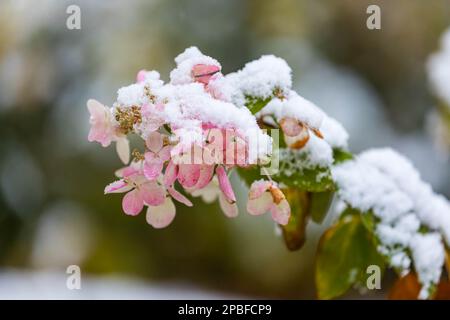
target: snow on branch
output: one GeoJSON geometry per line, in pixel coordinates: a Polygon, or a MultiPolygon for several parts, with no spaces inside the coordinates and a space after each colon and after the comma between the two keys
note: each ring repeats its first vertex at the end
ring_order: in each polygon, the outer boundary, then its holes
{"type": "Polygon", "coordinates": [[[408,273],[410,269],[412,260],[416,271],[423,286],[421,297],[425,298],[429,296],[430,291],[439,281],[445,255],[444,243],[450,243],[450,203],[442,196],[434,193],[429,185],[421,180],[420,175],[408,159],[391,149],[373,149],[362,153],[353,160],[345,162],[336,166],[332,169],[332,174],[337,184],[339,198],[349,206],[375,218],[376,227],[375,232],[380,242],[379,251],[388,257],[391,265],[403,274],[408,273]]]}

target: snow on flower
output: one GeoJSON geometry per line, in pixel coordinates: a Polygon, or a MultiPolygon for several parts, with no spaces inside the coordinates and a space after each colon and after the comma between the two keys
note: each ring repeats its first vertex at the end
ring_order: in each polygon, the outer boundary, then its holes
{"type": "Polygon", "coordinates": [[[247,63],[243,69],[235,73],[227,75],[229,82],[237,89],[234,96],[234,102],[238,105],[243,105],[246,96],[254,97],[258,97],[262,99],[266,99],[273,96],[283,96],[284,94],[288,94],[292,85],[291,69],[283,59],[270,55],[263,55],[260,59],[247,63]]]}
{"type": "MultiPolygon", "coordinates": [[[[148,205],[147,221],[156,228],[167,226],[175,217],[174,199],[188,206],[192,206],[191,202],[183,193],[199,195],[216,185],[216,196],[226,216],[235,217],[238,213],[235,194],[228,178],[230,170],[236,167],[256,166],[267,161],[272,151],[272,138],[260,129],[256,117],[246,108],[231,102],[232,93],[240,89],[233,86],[221,72],[221,66],[218,61],[201,53],[196,47],[190,47],[175,58],[176,67],[170,74],[170,83],[164,84],[157,71],[139,70],[135,83],[119,88],[117,98],[111,109],[91,100],[87,103],[91,116],[91,130],[88,140],[100,142],[105,148],[113,141],[117,142],[116,146],[119,156],[126,165],[130,162],[130,146],[126,135],[134,133],[144,140],[144,149],[133,148],[131,163],[120,172],[120,179],[107,186],[104,193],[125,193],[122,204],[124,212],[129,215],[137,215],[148,205]],[[177,184],[184,190],[177,191],[177,184]]],[[[241,73],[248,83],[245,92],[250,93],[250,80],[257,74],[261,85],[264,81],[267,86],[288,93],[291,85],[290,69],[282,59],[267,56],[252,64],[248,64],[241,73]]]]}
{"type": "MultiPolygon", "coordinates": [[[[165,84],[157,71],[140,70],[137,74],[135,83],[119,88],[117,98],[111,109],[91,100],[87,104],[92,117],[89,141],[97,141],[106,147],[114,140],[120,158],[128,166],[121,178],[107,187],[105,193],[126,192],[123,202],[123,210],[130,215],[137,215],[144,207],[148,206],[147,220],[152,226],[160,228],[169,224],[176,215],[172,199],[192,207],[191,201],[184,195],[201,196],[207,200],[218,199],[222,209],[227,217],[235,217],[238,213],[235,195],[228,176],[232,168],[259,166],[266,164],[272,155],[272,138],[260,128],[260,117],[270,116],[281,129],[288,147],[281,154],[281,160],[300,172],[303,168],[330,167],[333,161],[333,148],[346,148],[348,135],[338,122],[330,118],[316,106],[292,90],[291,69],[283,59],[270,55],[246,64],[242,70],[223,76],[220,62],[202,53],[195,47],[190,47],[175,58],[176,67],[170,72],[170,82],[165,84]],[[255,115],[245,106],[247,98],[265,100],[267,105],[255,115]],[[130,154],[130,143],[126,138],[128,134],[135,134],[144,140],[144,149],[134,148],[130,154]],[[149,189],[156,193],[158,201],[151,197],[149,189]]],[[[277,223],[286,224],[289,218],[290,207],[274,180],[252,186],[265,186],[266,190],[261,193],[262,200],[270,199],[267,194],[272,195],[272,202],[264,203],[277,223]]],[[[248,211],[254,214],[262,213],[252,206],[259,203],[252,188],[248,211]]]]}

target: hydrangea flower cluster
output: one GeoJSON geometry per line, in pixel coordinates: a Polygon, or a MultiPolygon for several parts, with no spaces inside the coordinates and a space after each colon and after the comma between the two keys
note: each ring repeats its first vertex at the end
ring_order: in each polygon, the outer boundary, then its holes
{"type": "MultiPolygon", "coordinates": [[[[175,188],[177,182],[187,194],[199,196],[213,188],[220,189],[219,200],[222,209],[227,217],[235,217],[238,213],[235,195],[228,177],[230,170],[236,167],[256,166],[269,162],[271,154],[272,138],[259,128],[256,117],[243,105],[236,105],[238,92],[232,85],[232,81],[221,73],[221,66],[216,59],[203,55],[196,47],[187,49],[175,59],[177,66],[170,74],[170,83],[164,84],[158,72],[141,70],[137,75],[136,83],[119,89],[117,100],[112,107],[107,107],[94,100],[89,100],[87,104],[90,115],[91,130],[88,137],[89,141],[97,141],[105,148],[115,141],[118,155],[126,166],[116,173],[118,180],[106,186],[105,193],[126,193],[122,200],[123,211],[129,215],[137,215],[147,206],[147,222],[155,228],[163,228],[170,224],[176,214],[173,199],[191,207],[191,201],[175,188]],[[131,163],[129,141],[126,136],[134,133],[145,141],[145,151],[133,150],[131,163]]],[[[275,222],[286,224],[290,213],[290,209],[276,183],[272,181],[267,189],[256,193],[259,197],[265,194],[275,194],[273,200],[276,205],[270,208],[275,222]]],[[[265,89],[272,92],[275,87],[281,89],[290,85],[290,68],[280,59],[270,56],[253,65],[253,73],[265,66],[267,60],[274,60],[285,64],[286,69],[284,82],[273,81],[272,70],[263,71],[268,78],[262,78],[267,84],[265,89]]],[[[261,210],[250,210],[252,214],[261,214],[261,210]]],[[[258,183],[251,189],[260,190],[258,183]]],[[[258,199],[252,198],[250,203],[257,203],[258,199]]],[[[250,191],[253,198],[256,192],[250,191]]]]}
{"type": "MultiPolygon", "coordinates": [[[[176,67],[171,72],[168,84],[162,81],[158,72],[141,70],[137,75],[136,82],[118,90],[116,102],[110,108],[94,100],[87,101],[91,126],[88,139],[106,147],[115,142],[118,156],[126,166],[116,172],[117,180],[106,186],[105,193],[124,193],[122,203],[123,211],[128,215],[136,216],[147,206],[146,221],[155,228],[164,228],[173,221],[176,211],[174,200],[187,206],[193,206],[190,197],[200,197],[208,203],[218,200],[223,213],[230,218],[239,215],[234,190],[228,178],[233,169],[250,186],[246,208],[250,215],[259,215],[269,212],[281,230],[288,248],[295,251],[303,244],[306,225],[310,218],[317,223],[321,223],[335,194],[343,205],[371,222],[364,227],[379,241],[376,250],[402,276],[413,268],[423,286],[421,297],[429,297],[440,278],[446,250],[450,242],[450,203],[442,196],[434,194],[429,185],[421,181],[419,174],[407,159],[390,149],[370,150],[355,157],[348,150],[348,135],[342,125],[292,89],[291,69],[283,59],[269,55],[248,63],[239,71],[224,75],[219,61],[201,53],[196,47],[190,47],[175,58],[176,67]],[[129,135],[137,136],[142,141],[140,149],[130,148],[129,135]]],[[[349,274],[354,274],[355,267],[349,263],[349,274]]]]}

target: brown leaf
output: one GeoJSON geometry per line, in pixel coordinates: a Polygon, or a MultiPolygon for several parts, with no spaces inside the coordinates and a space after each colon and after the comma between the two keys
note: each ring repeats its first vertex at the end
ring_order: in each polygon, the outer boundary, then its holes
{"type": "Polygon", "coordinates": [[[419,282],[415,273],[409,273],[409,274],[397,280],[394,285],[390,291],[388,298],[391,300],[417,300],[421,287],[419,282]]]}
{"type": "Polygon", "coordinates": [[[450,300],[450,282],[448,281],[441,281],[438,286],[436,296],[435,294],[434,300],[450,300]]]}
{"type": "MultiPolygon", "coordinates": [[[[390,292],[388,298],[391,300],[417,300],[421,287],[416,274],[414,273],[409,273],[408,275],[397,280],[390,292]]],[[[450,300],[450,281],[441,281],[438,286],[435,294],[434,295],[433,300],[450,300]]]]}

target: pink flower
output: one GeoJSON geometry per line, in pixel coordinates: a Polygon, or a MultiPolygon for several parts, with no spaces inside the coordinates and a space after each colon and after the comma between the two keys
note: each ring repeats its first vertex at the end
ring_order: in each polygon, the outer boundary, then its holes
{"type": "Polygon", "coordinates": [[[208,203],[212,203],[218,199],[220,207],[222,211],[227,217],[232,218],[238,216],[238,209],[236,203],[230,202],[228,201],[223,193],[220,189],[218,179],[215,177],[213,177],[207,186],[201,189],[193,189],[189,191],[193,197],[201,197],[204,202],[208,203]]]}
{"type": "Polygon", "coordinates": [[[181,164],[177,166],[177,178],[180,183],[184,188],[191,189],[200,189],[206,186],[211,180],[213,176],[214,172],[214,165],[200,164],[181,164]]]}
{"type": "Polygon", "coordinates": [[[310,137],[308,127],[294,118],[284,118],[280,120],[280,125],[285,137],[286,144],[291,148],[296,149],[300,149],[304,147],[309,140],[310,137]]]}
{"type": "Polygon", "coordinates": [[[172,161],[170,161],[167,166],[165,172],[163,180],[166,187],[170,195],[176,200],[188,206],[192,206],[192,203],[184,196],[176,190],[173,186],[176,180],[178,179],[181,185],[186,188],[199,189],[204,188],[210,181],[213,175],[214,171],[214,166],[200,165],[188,165],[190,164],[182,165],[177,165],[172,161]]]}
{"type": "Polygon", "coordinates": [[[147,72],[145,69],[143,69],[139,71],[136,77],[136,81],[137,83],[141,83],[141,82],[145,81],[146,76],[147,72]]]}
{"type": "Polygon", "coordinates": [[[89,111],[90,115],[90,120],[91,128],[87,139],[91,142],[95,141],[100,143],[104,147],[110,146],[111,141],[116,140],[115,129],[112,122],[112,117],[109,108],[95,100],[91,99],[87,103],[87,107],[89,111]]]}
{"type": "Polygon", "coordinates": [[[310,129],[318,138],[323,139],[323,135],[318,129],[311,127],[304,123],[293,118],[286,117],[280,120],[280,126],[285,136],[286,143],[290,148],[295,149],[300,149],[304,147],[309,140],[310,136],[310,129]]]}
{"type": "Polygon", "coordinates": [[[164,146],[164,141],[163,137],[160,133],[155,131],[151,133],[146,141],[146,145],[149,151],[145,153],[144,172],[145,177],[150,180],[154,180],[158,178],[162,171],[165,162],[170,159],[170,146],[164,146]]]}
{"type": "Polygon", "coordinates": [[[154,206],[160,206],[165,202],[166,194],[164,188],[155,181],[149,181],[136,169],[130,166],[125,168],[117,173],[123,177],[105,187],[105,194],[114,193],[122,193],[127,192],[122,201],[122,205],[124,212],[128,215],[134,216],[140,213],[145,205],[154,206]]]}
{"type": "Polygon", "coordinates": [[[198,64],[193,66],[192,71],[192,75],[195,81],[198,82],[202,83],[206,85],[208,84],[212,76],[219,72],[220,72],[220,67],[216,65],[215,65],[198,64]]]}
{"type": "Polygon", "coordinates": [[[277,187],[275,183],[270,181],[261,180],[253,182],[250,188],[247,205],[247,211],[253,215],[261,215],[268,211],[271,212],[273,220],[282,225],[286,225],[288,223],[290,215],[290,208],[289,204],[281,190],[277,187]]]}
{"type": "Polygon", "coordinates": [[[165,122],[165,121],[161,116],[161,114],[164,109],[164,105],[160,103],[156,104],[143,104],[140,111],[141,113],[142,119],[142,123],[145,128],[146,131],[149,132],[155,131],[159,129],[165,122]]]}
{"type": "Polygon", "coordinates": [[[175,165],[171,160],[166,167],[165,173],[163,178],[163,182],[168,192],[171,196],[173,198],[179,202],[185,204],[185,205],[190,207],[193,205],[192,202],[174,188],[174,184],[177,178],[178,172],[178,167],[179,166],[175,165]]]}

